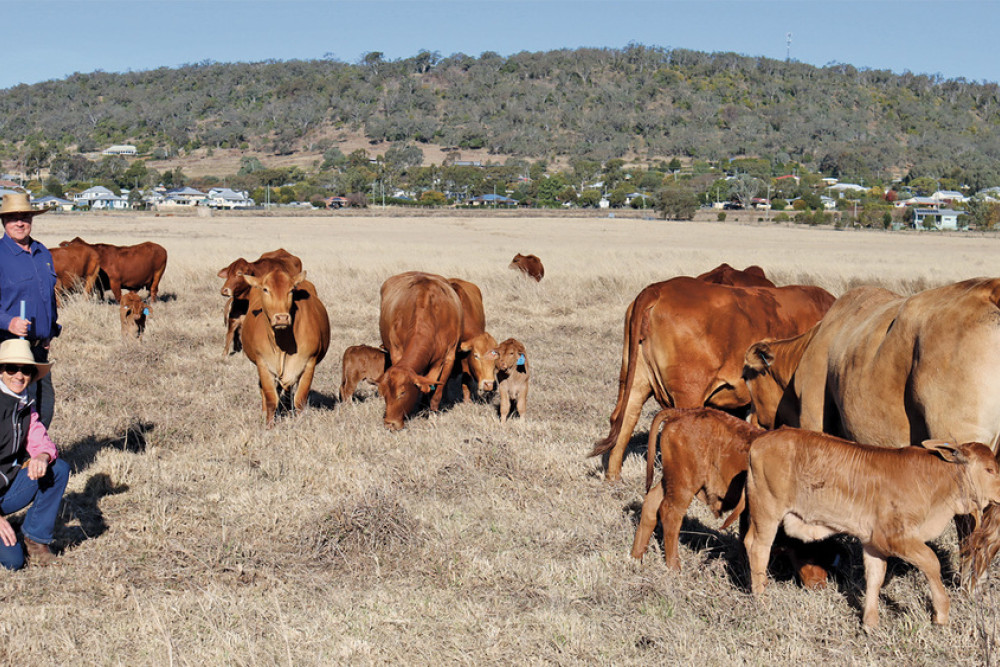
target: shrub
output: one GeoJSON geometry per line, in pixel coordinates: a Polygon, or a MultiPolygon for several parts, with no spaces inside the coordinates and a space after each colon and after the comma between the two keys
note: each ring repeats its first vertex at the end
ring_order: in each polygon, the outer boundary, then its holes
{"type": "Polygon", "coordinates": [[[717,215],[717,220],[720,222],[725,222],[727,218],[727,214],[724,212],[720,211],[717,215]]]}

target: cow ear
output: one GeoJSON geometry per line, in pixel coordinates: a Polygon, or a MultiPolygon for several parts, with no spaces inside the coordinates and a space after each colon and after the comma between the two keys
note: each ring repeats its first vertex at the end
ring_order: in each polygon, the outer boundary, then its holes
{"type": "Polygon", "coordinates": [[[243,277],[249,285],[253,288],[261,288],[261,281],[259,277],[253,276],[245,273],[243,277]]]}
{"type": "Polygon", "coordinates": [[[958,445],[944,440],[929,439],[922,442],[921,446],[935,454],[945,461],[958,464],[967,462],[967,457],[960,450],[958,445]]]}
{"type": "Polygon", "coordinates": [[[765,342],[757,342],[750,346],[745,355],[745,367],[751,369],[759,374],[765,373],[775,359],[769,343],[765,342]]]}
{"type": "Polygon", "coordinates": [[[229,266],[226,267],[218,271],[217,276],[218,277],[224,279],[228,279],[229,273],[229,266]]]}
{"type": "Polygon", "coordinates": [[[436,380],[425,376],[418,375],[414,373],[411,377],[411,379],[423,393],[428,393],[434,391],[436,388],[436,380]]]}
{"type": "Polygon", "coordinates": [[[470,341],[462,341],[459,346],[460,351],[464,352],[468,352],[472,349],[472,345],[470,341]]]}
{"type": "Polygon", "coordinates": [[[302,282],[306,280],[307,272],[304,270],[294,277],[293,282],[293,288],[297,288],[302,282]]]}
{"type": "Polygon", "coordinates": [[[378,394],[384,398],[388,395],[388,387],[386,383],[386,373],[384,372],[373,380],[376,386],[378,394]]]}

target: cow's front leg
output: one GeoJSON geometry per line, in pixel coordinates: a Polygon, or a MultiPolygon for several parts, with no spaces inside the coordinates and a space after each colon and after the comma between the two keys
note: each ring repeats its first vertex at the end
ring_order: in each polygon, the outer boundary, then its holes
{"type": "Polygon", "coordinates": [[[265,419],[265,423],[267,428],[273,427],[278,401],[278,393],[274,376],[264,363],[258,361],[257,366],[259,377],[259,381],[262,397],[262,407],[265,419]]]}

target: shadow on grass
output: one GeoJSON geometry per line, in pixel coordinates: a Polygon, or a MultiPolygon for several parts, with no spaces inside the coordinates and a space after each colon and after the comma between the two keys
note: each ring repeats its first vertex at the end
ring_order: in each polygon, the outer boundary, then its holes
{"type": "Polygon", "coordinates": [[[57,532],[57,537],[67,548],[78,545],[86,540],[95,538],[106,532],[108,527],[99,506],[99,501],[107,496],[120,494],[129,490],[128,484],[114,485],[106,473],[98,473],[89,478],[82,492],[70,493],[64,495],[62,513],[79,521],[79,526],[65,526],[57,532]]]}
{"type": "Polygon", "coordinates": [[[88,436],[71,444],[60,451],[60,457],[71,465],[73,474],[79,474],[88,468],[93,462],[100,451],[109,448],[136,453],[145,452],[148,442],[148,434],[155,429],[155,424],[136,420],[129,424],[124,431],[110,437],[100,438],[94,435],[88,436]]]}

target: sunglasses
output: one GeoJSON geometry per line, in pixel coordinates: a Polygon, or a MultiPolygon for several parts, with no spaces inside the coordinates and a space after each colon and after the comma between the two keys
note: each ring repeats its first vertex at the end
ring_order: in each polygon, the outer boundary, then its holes
{"type": "Polygon", "coordinates": [[[23,375],[28,376],[32,375],[35,371],[35,366],[27,364],[4,364],[2,367],[3,372],[13,375],[19,372],[23,375]]]}

